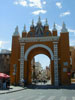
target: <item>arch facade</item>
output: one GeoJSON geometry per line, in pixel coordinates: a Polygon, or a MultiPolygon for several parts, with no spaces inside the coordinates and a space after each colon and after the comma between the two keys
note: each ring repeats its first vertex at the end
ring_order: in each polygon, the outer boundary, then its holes
{"type": "Polygon", "coordinates": [[[68,76],[68,71],[70,68],[70,64],[69,47],[69,33],[63,29],[61,30],[63,30],[60,34],[60,36],[58,36],[57,31],[55,27],[55,25],[52,32],[49,30],[49,26],[46,20],[46,24],[43,26],[40,20],[40,18],[36,26],[32,25],[31,24],[30,31],[29,30],[28,35],[25,29],[24,27],[24,31],[22,33],[22,37],[19,36],[18,27],[14,34],[12,38],[12,47],[11,64],[10,70],[11,80],[11,84],[14,84],[16,82],[17,85],[23,78],[27,81],[27,84],[30,84],[31,82],[31,59],[37,54],[43,53],[44,54],[48,56],[51,60],[51,73],[52,85],[58,86],[61,85],[70,85],[71,81],[70,80],[70,76],[68,76]],[[16,63],[17,68],[16,69],[16,73],[14,68],[15,67],[13,67],[16,63]],[[16,76],[16,80],[15,82],[15,78],[16,76]],[[15,72],[15,76],[14,74],[15,72]]]}

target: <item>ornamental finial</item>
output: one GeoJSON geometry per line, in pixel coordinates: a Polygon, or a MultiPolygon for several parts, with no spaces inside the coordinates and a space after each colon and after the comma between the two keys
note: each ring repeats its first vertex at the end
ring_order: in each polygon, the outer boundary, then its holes
{"type": "Polygon", "coordinates": [[[26,32],[26,25],[24,25],[24,29],[23,32],[26,32]]]}
{"type": "Polygon", "coordinates": [[[53,30],[53,31],[57,31],[55,22],[54,21],[53,30]]]}
{"type": "Polygon", "coordinates": [[[39,22],[41,22],[41,19],[39,15],[38,23],[39,22]]]}
{"type": "Polygon", "coordinates": [[[38,19],[38,24],[41,24],[41,20],[40,15],[38,19]]]}
{"type": "Polygon", "coordinates": [[[66,25],[63,21],[62,27],[65,28],[66,28],[66,25]]]}
{"type": "Polygon", "coordinates": [[[32,21],[32,26],[34,26],[34,18],[32,21]]]}
{"type": "Polygon", "coordinates": [[[66,25],[63,21],[61,32],[63,33],[68,32],[67,27],[66,29],[66,25]]]}
{"type": "Polygon", "coordinates": [[[46,17],[45,26],[48,26],[48,21],[46,17]]]}
{"type": "Polygon", "coordinates": [[[14,36],[18,36],[19,35],[18,26],[16,26],[14,34],[14,36]]]}
{"type": "Polygon", "coordinates": [[[18,32],[18,26],[16,26],[15,31],[16,32],[18,32]]]}

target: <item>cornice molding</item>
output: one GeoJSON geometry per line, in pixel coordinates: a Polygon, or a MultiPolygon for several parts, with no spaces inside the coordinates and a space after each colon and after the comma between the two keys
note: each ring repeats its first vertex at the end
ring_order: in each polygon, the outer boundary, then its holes
{"type": "Polygon", "coordinates": [[[59,36],[49,36],[51,37],[47,36],[49,37],[32,37],[20,38],[19,42],[21,43],[24,42],[39,42],[52,41],[58,41],[59,40],[59,36]]]}

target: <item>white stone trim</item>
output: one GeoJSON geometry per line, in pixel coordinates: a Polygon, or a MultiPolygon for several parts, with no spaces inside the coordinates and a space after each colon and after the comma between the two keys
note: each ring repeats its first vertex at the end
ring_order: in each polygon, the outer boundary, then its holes
{"type": "Polygon", "coordinates": [[[59,40],[59,36],[49,36],[47,37],[32,37],[20,38],[19,42],[21,43],[24,42],[38,42],[51,41],[58,41],[59,40]]]}
{"type": "Polygon", "coordinates": [[[53,42],[54,44],[54,46],[57,45],[58,41],[53,42]]]}
{"type": "Polygon", "coordinates": [[[20,55],[20,82],[24,77],[24,45],[22,43],[20,49],[21,50],[20,55]]]}
{"type": "Polygon", "coordinates": [[[51,59],[52,61],[54,57],[53,54],[52,50],[47,46],[42,44],[37,44],[32,46],[26,51],[25,56],[25,60],[27,61],[28,54],[29,54],[31,50],[39,47],[45,48],[50,54],[51,55],[51,59]]]}
{"type": "Polygon", "coordinates": [[[54,85],[57,86],[59,85],[58,72],[58,42],[53,42],[54,44],[54,85]]]}
{"type": "Polygon", "coordinates": [[[25,45],[25,43],[20,43],[20,45],[25,45]]]}

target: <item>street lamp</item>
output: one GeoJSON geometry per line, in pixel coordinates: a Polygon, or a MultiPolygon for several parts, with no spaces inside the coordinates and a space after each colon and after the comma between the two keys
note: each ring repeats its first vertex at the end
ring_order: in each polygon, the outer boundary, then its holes
{"type": "Polygon", "coordinates": [[[13,75],[15,76],[15,87],[16,85],[16,76],[17,68],[17,64],[15,64],[13,65],[14,69],[13,75]]]}

